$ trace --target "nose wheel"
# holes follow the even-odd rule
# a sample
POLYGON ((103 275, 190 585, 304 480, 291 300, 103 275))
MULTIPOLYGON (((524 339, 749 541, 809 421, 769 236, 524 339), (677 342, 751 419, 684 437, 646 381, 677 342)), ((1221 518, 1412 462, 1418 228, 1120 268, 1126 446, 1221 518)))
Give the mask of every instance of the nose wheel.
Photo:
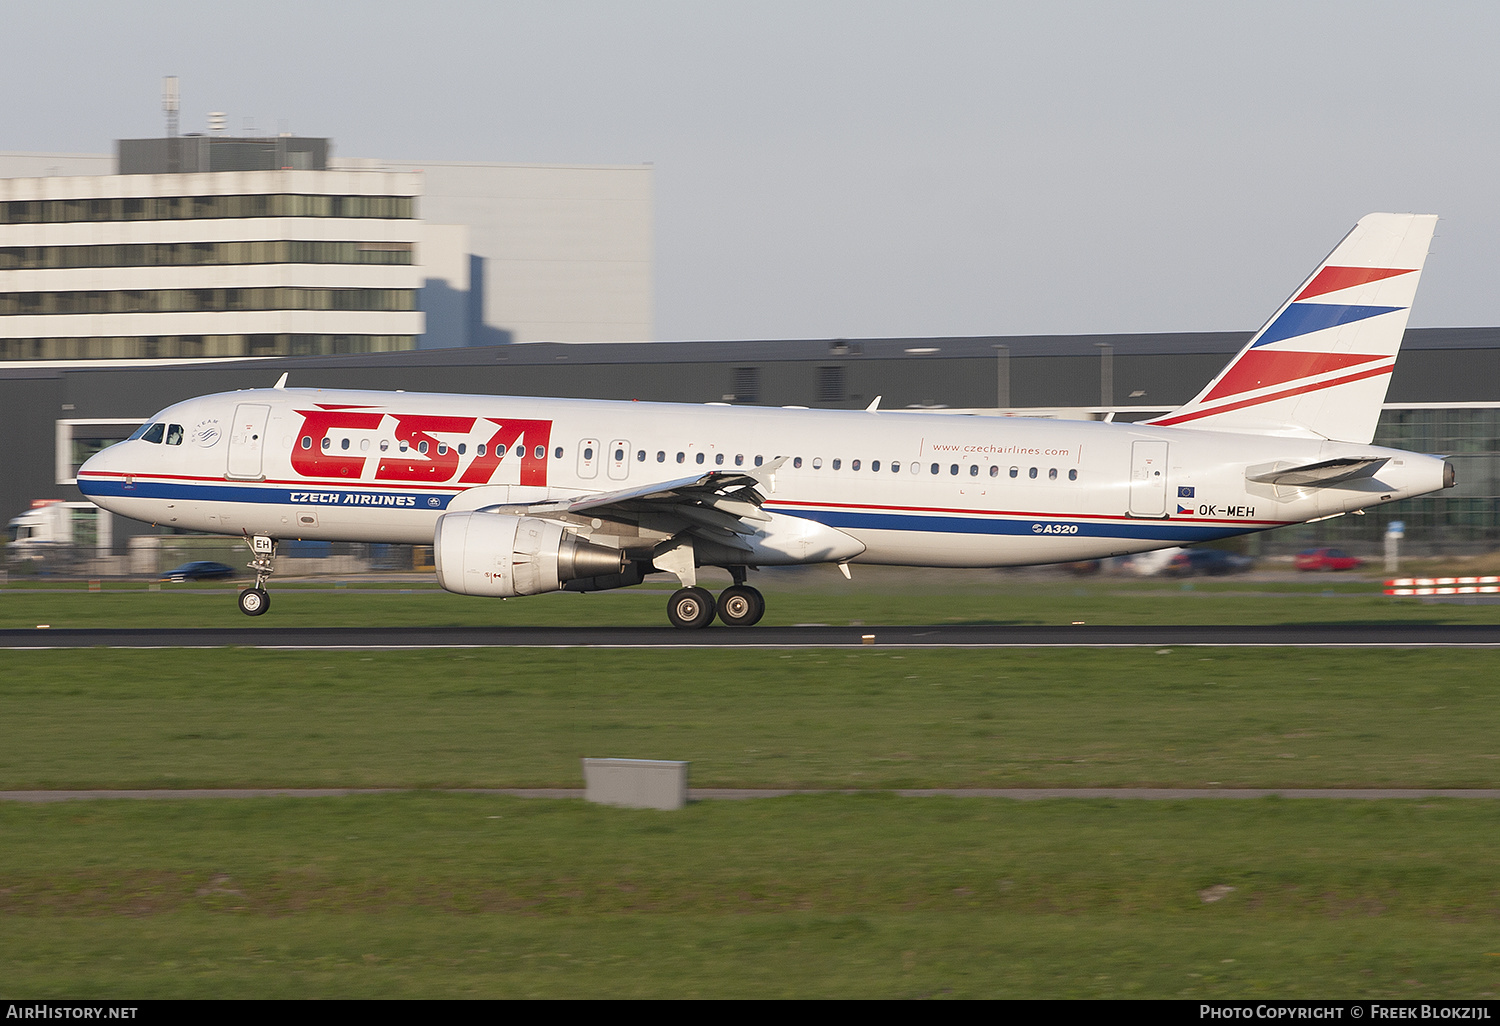
POLYGON ((276 549, 276 540, 267 536, 258 535, 248 539, 254 558, 247 566, 256 574, 255 586, 239 592, 238 605, 241 612, 249 616, 260 616, 270 608, 270 596, 265 586, 274 571, 274 560, 276 549))
POLYGON ((266 590, 257 586, 239 592, 238 603, 241 612, 250 616, 257 616, 266 612, 270 605, 270 596, 266 590))

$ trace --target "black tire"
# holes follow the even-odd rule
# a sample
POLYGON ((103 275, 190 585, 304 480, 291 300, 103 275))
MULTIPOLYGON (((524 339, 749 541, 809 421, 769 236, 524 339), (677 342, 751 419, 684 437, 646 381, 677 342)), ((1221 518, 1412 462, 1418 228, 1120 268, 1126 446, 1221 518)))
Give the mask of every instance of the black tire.
POLYGON ((250 588, 239 592, 238 603, 241 612, 249 616, 258 616, 264 614, 270 607, 270 597, 268 592, 260 588, 250 588))
POLYGON ((755 588, 743 585, 738 585, 728 588, 719 595, 717 610, 720 620, 728 626, 749 627, 759 622, 765 612, 765 603, 763 595, 755 588))
POLYGON ((682 629, 697 629, 705 627, 713 620, 715 613, 715 605, 713 597, 706 589, 696 587, 680 589, 671 596, 668 605, 668 617, 673 626, 682 629))

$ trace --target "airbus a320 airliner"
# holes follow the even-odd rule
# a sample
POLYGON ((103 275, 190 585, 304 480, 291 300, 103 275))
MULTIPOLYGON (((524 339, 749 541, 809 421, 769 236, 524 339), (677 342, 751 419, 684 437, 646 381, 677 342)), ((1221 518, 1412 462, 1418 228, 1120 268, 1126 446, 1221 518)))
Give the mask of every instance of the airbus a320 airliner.
POLYGON ((168 407, 124 441, 93 456, 78 472, 79 489, 102 508, 149 523, 250 539, 257 581, 238 595, 243 613, 264 614, 279 539, 434 544, 437 579, 449 592, 498 597, 631 587, 655 570, 678 578, 667 616, 679 628, 756 624, 765 599, 745 582, 750 568, 828 562, 954 567, 996 567, 1091 559, 1216 539, 1352 512, 1453 486, 1453 469, 1444 459, 1370 444, 1437 218, 1380 212, 1364 217, 1212 382, 1184 407, 1139 424, 865 411, 828 411, 301 388, 278 386, 195 398, 168 407), (699 567, 722 567, 734 582, 716 598, 697 584, 699 567))

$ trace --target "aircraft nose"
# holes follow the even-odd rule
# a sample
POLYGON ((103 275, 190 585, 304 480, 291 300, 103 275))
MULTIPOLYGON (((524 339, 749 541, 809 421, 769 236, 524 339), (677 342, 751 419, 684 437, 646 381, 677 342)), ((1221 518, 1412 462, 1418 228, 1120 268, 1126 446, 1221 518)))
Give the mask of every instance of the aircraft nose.
POLYGON ((103 449, 89 457, 79 468, 76 475, 77 486, 83 495, 97 502, 101 483, 118 476, 123 471, 122 455, 118 450, 124 447, 122 443, 117 443, 103 449))

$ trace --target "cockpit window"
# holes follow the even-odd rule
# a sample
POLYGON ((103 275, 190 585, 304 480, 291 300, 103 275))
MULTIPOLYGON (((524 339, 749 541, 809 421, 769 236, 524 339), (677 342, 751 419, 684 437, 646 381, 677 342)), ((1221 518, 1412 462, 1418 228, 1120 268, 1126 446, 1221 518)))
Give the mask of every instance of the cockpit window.
POLYGON ((141 439, 148 429, 154 426, 154 422, 147 422, 135 430, 126 441, 141 439))
POLYGON ((170 424, 166 430, 165 444, 172 445, 181 445, 184 437, 184 430, 182 426, 178 424, 170 424))
POLYGON ((147 426, 140 436, 141 440, 152 443, 160 444, 162 440, 165 427, 164 423, 158 422, 147 426))

